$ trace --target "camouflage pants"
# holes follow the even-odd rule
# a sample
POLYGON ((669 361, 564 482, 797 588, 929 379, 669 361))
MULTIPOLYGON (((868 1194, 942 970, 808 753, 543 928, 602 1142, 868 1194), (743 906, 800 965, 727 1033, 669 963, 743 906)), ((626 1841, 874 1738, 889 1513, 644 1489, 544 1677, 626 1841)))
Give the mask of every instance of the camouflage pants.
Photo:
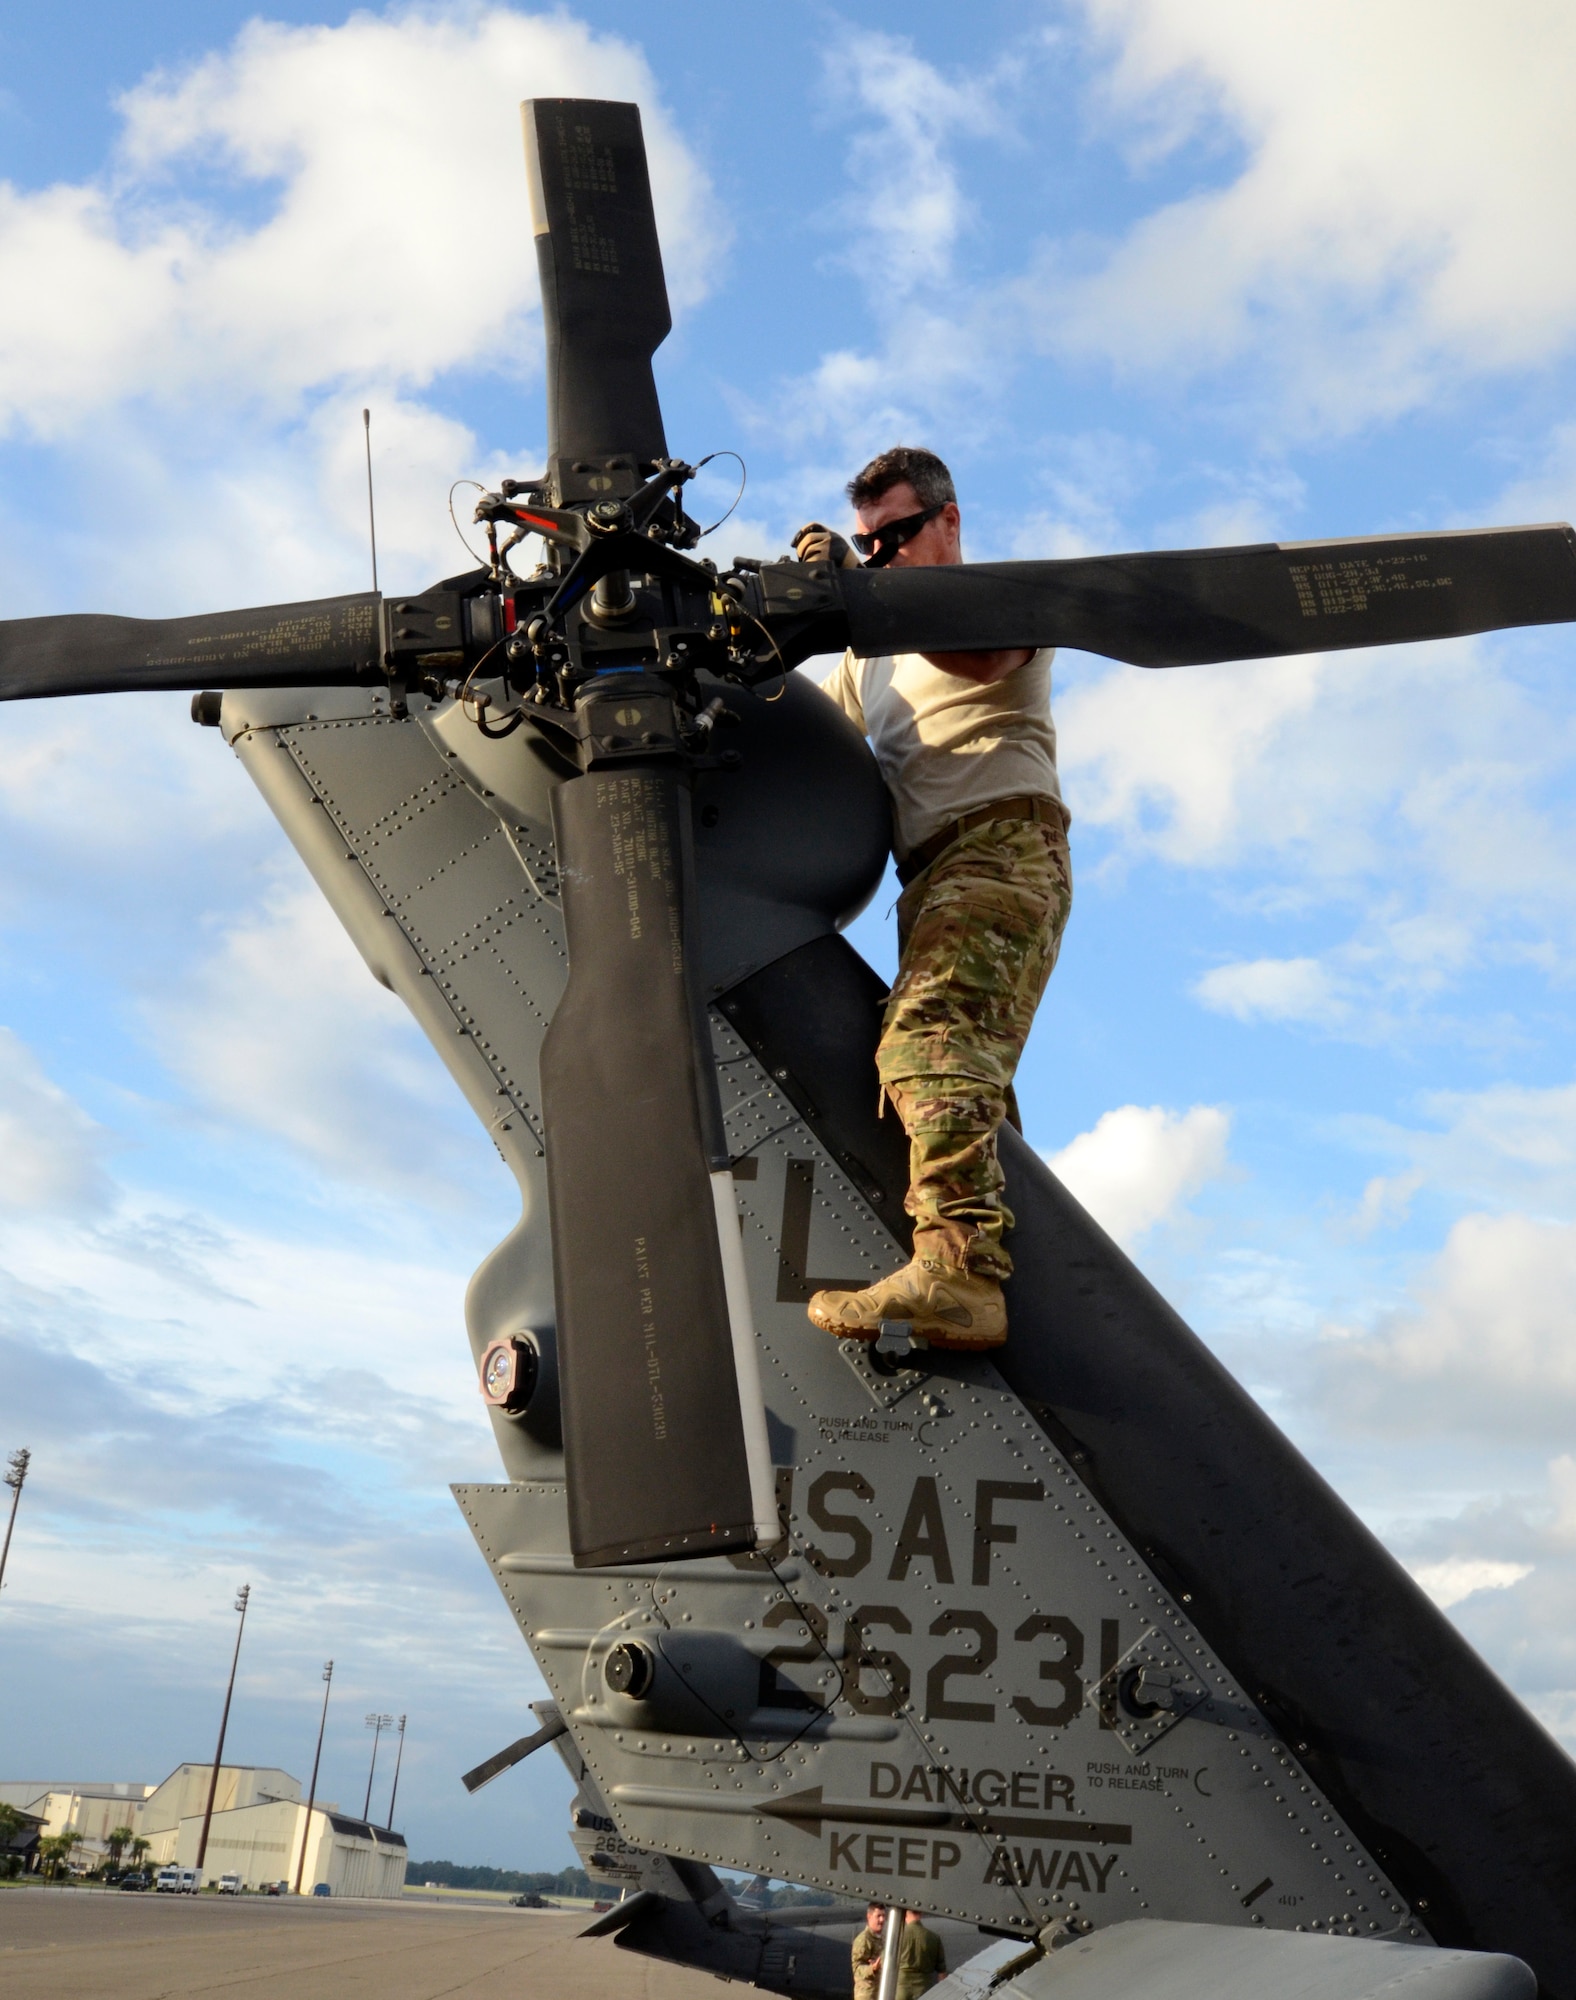
POLYGON ((1013 1226, 995 1146, 1016 1068, 1056 958, 1071 904, 1072 882, 1065 824, 1001 819, 967 831, 907 887, 898 904, 900 968, 886 1007, 877 1059, 880 1081, 910 1136, 911 1182, 905 1206, 916 1223, 915 1251, 950 1266, 1004 1279, 1013 1269, 1001 1237, 1013 1226))

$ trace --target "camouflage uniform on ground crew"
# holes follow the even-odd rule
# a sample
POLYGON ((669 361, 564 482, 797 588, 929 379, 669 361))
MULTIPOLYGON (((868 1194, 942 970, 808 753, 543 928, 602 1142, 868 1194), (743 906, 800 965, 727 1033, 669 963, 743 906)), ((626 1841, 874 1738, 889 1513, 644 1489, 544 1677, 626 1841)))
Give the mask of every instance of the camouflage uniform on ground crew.
MULTIPOLYGON (((1002 1237, 1012 1227, 997 1150, 997 1128, 1014 1107, 1011 1085, 1071 909, 1071 875, 1050 705, 1052 651, 1007 648, 843 657, 824 690, 868 739, 888 789, 903 897, 899 901, 900 969, 885 1011, 877 1063, 884 1103, 890 1098, 910 1138, 910 1186, 905 1205, 916 1225, 912 1258, 903 1268, 857 1290, 823 1287, 806 1304, 811 1323, 839 1337, 876 1341, 894 1322, 942 1350, 985 1352, 1008 1337, 1002 1282, 1013 1268, 1002 1237)), ((931 568, 962 563, 961 519, 951 475, 935 454, 901 445, 871 461, 848 487, 861 524, 853 543, 876 565, 931 568)), ((794 540, 801 561, 849 567, 854 550, 822 524, 810 523, 794 540)))
POLYGON ((880 1081, 898 1111, 910 1141, 910 1188, 905 1204, 916 1225, 915 1251, 945 1265, 1005 1279, 1013 1268, 1001 1236, 1013 1226, 995 1143, 1015 1071, 1054 964, 1071 906, 1072 885, 1065 813, 1044 821, 993 819, 968 830, 906 888, 898 904, 900 968, 887 1005, 876 1063, 880 1081))
POLYGON ((1051 655, 1047 650, 993 686, 981 688, 915 656, 862 661, 849 654, 825 690, 870 737, 893 801, 895 840, 904 874, 940 840, 943 849, 909 880, 898 904, 900 969, 887 1006, 877 1061, 879 1079, 911 1138, 911 1185, 906 1205, 916 1224, 915 1255, 1001 1280, 1012 1268, 1000 1239, 1011 1225, 995 1143, 1017 1065, 1059 949, 1072 898, 1067 812, 1060 801, 1049 700, 1051 655))
MULTIPOLYGON (((903 1922, 895 2000, 918 2000, 947 1973, 945 1954, 939 1938, 920 1922, 906 1919, 902 1911, 889 1912, 885 1922, 903 1922)), ((851 1948, 855 2000, 877 2000, 884 1947, 884 1933, 866 1926, 851 1948)))
POLYGON ((870 1928, 868 1924, 855 1939, 851 1951, 854 2000, 877 2000, 883 1951, 883 1937, 881 1932, 870 1928))

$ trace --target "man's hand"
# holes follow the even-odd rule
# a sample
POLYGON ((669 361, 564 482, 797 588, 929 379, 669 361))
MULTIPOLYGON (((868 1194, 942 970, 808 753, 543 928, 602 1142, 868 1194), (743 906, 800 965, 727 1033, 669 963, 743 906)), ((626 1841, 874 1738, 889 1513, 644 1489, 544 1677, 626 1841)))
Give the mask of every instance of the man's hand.
POLYGON ((796 532, 791 544, 795 556, 803 563, 828 563, 841 568, 861 567, 860 562, 848 541, 842 536, 819 522, 810 522, 796 532))

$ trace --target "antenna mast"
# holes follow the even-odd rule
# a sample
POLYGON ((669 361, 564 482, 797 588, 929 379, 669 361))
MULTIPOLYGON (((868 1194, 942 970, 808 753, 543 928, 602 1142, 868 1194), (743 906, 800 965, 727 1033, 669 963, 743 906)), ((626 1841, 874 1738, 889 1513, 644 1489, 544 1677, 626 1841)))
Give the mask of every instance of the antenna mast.
POLYGON ((378 592, 378 579, 372 463, 370 443, 370 408, 363 408, 366 459, 367 485, 373 592, 378 592))

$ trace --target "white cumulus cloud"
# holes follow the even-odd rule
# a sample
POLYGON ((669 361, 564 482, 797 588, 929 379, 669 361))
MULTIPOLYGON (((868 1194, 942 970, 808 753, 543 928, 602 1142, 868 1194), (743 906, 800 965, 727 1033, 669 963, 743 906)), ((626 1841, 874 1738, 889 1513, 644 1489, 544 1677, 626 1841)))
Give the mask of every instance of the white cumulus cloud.
POLYGON ((235 923, 220 937, 214 950, 185 974, 180 992, 162 994, 149 1029, 168 1066, 200 1102, 223 1117, 281 1139, 333 1176, 442 1200, 458 1200, 493 1156, 448 1076, 399 1001, 377 984, 314 885, 277 890, 259 912, 235 923))
POLYGON ((1093 1128, 1047 1159, 1053 1171, 1114 1238, 1129 1245, 1158 1223, 1174 1215, 1184 1201, 1226 1170, 1230 1117, 1224 1108, 1199 1105, 1180 1113, 1158 1106, 1127 1105, 1105 1113, 1093 1128))
POLYGON ((1491 12, 1469 0, 1293 0, 1270 9, 1241 0, 1083 0, 1086 19, 1110 61, 1099 128, 1125 148, 1138 175, 1194 146, 1195 188, 1144 215, 1082 283, 1069 284, 1056 259, 1056 329, 1075 346, 1133 367, 1201 368, 1242 361, 1294 386, 1304 417, 1326 427, 1350 425, 1412 407, 1450 373, 1536 366, 1564 349, 1576 333, 1576 266, 1550 253, 1576 195, 1576 140, 1565 83, 1576 64, 1576 17, 1550 0, 1526 0, 1491 12))
POLYGON ((1114 871, 1157 859, 1180 869, 1211 872, 1267 919, 1321 912, 1340 930, 1319 952, 1264 953, 1203 975, 1196 997, 1236 1017, 1298 1020, 1372 1039, 1405 1023, 1476 969, 1540 956, 1550 963, 1576 945, 1576 895, 1569 866, 1576 732, 1560 669, 1511 671, 1490 639, 1154 673, 1069 662, 1056 703, 1064 789, 1098 868, 1114 871))
MULTIPOLYGON (((1564 81, 1576 64, 1576 18, 1550 0, 1528 0, 1491 12, 1469 0, 1292 0, 1270 9, 1241 0, 1080 0, 1087 67, 1083 98, 1072 107, 1085 159, 1105 148, 1126 165, 1122 223, 1037 235, 1032 217, 1017 264, 982 285, 958 282, 971 203, 957 148, 985 131, 1012 143, 1025 106, 1066 85, 1066 72, 1045 73, 1046 58, 1071 46, 1062 34, 1025 37, 992 66, 934 62, 889 33, 851 32, 835 48, 829 97, 857 125, 848 156, 852 192, 839 219, 859 232, 858 269, 906 309, 867 342, 832 351, 795 393, 817 400, 817 414, 782 409, 781 423, 837 437, 945 422, 956 434, 1002 418, 1003 398, 1030 352, 1151 382, 1214 378, 1237 408, 1250 407, 1262 442, 1355 430, 1393 420, 1468 377, 1535 370, 1562 355, 1576 338, 1576 268, 1555 254, 1576 190, 1576 141, 1564 81)), ((1241 522, 1223 518, 1219 540, 1241 539, 1241 522)))
POLYGON ((1367 1185, 1354 1223, 1358 1233, 1402 1219, 1409 1203, 1423 1187, 1458 1208, 1494 1212, 1516 1211, 1558 1221, 1576 1218, 1576 1085, 1495 1083, 1477 1091, 1431 1091, 1421 1098, 1419 1108, 1427 1122, 1415 1125, 1367 1116, 1347 1116, 1340 1125, 1354 1145, 1365 1151, 1387 1155, 1401 1170, 1377 1177, 1367 1185))
POLYGON ((96 410, 135 394, 279 404, 350 378, 420 386, 445 370, 480 362, 514 373, 537 301, 518 103, 528 96, 602 96, 641 102, 671 293, 681 306, 700 295, 722 239, 704 179, 664 114, 642 55, 564 15, 532 16, 497 5, 412 7, 353 14, 339 27, 250 22, 229 47, 177 72, 153 75, 121 99, 123 127, 110 167, 94 180, 30 191, 0 186, 0 421, 50 435, 91 421, 96 410), (261 204, 257 221, 236 218, 236 191, 261 204))
POLYGON ((1507 1589, 1532 1574, 1534 1565, 1478 1558, 1452 1557, 1441 1561, 1419 1565, 1412 1572, 1418 1583, 1440 1608, 1447 1609, 1482 1591, 1507 1589))
POLYGON ((1320 690, 1322 661, 1312 657, 1259 666, 1210 667, 1163 674, 1123 667, 1080 681, 1061 695, 1059 707, 1063 759, 1078 816, 1095 824, 1118 827, 1133 844, 1159 846, 1169 857, 1189 863, 1217 858, 1235 847, 1244 817, 1253 811, 1256 775, 1314 704, 1320 690))
POLYGON ((384 587, 411 590, 469 565, 444 511, 451 480, 539 472, 543 458, 539 303, 519 104, 530 95, 612 97, 641 105, 670 296, 680 316, 716 280, 728 229, 692 151, 667 114, 643 54, 565 14, 455 1, 357 11, 337 26, 252 22, 220 50, 148 77, 124 95, 101 169, 78 181, 36 188, 0 183, 0 431, 38 448, 44 481, 0 500, 0 589, 10 616, 90 608, 156 616, 363 589, 369 579, 361 408, 371 407, 384 587), (445 405, 489 379, 505 413, 483 441, 445 405), (100 482, 113 465, 117 505, 76 524, 82 491, 100 482))
POLYGON ((93 1210, 105 1204, 110 1185, 100 1162, 105 1135, 77 1103, 46 1076, 33 1053, 10 1029, 0 1028, 0 1208, 16 1211, 93 1210))
POLYGON ((1571 1301, 1576 1295, 1576 1224, 1518 1213, 1477 1213, 1459 1218, 1405 1304, 1381 1315, 1371 1328, 1331 1327, 1322 1357, 1329 1401, 1342 1415, 1385 1426, 1515 1440, 1564 1442, 1576 1420, 1576 1342, 1571 1339, 1571 1301))
POLYGON ((1344 1011, 1330 974, 1317 960, 1306 957, 1287 959, 1262 959, 1227 964, 1214 968, 1197 982, 1193 991, 1205 1006, 1245 1022, 1262 1019, 1322 1024, 1344 1011))
POLYGON ((859 122, 849 150, 849 175, 855 189, 843 205, 843 221, 861 240, 857 269, 887 296, 948 275, 956 242, 971 213, 951 151, 960 137, 985 135, 1000 129, 1000 97, 986 77, 950 77, 917 55, 909 40, 878 31, 855 31, 841 38, 825 63, 829 89, 854 110, 859 122))

